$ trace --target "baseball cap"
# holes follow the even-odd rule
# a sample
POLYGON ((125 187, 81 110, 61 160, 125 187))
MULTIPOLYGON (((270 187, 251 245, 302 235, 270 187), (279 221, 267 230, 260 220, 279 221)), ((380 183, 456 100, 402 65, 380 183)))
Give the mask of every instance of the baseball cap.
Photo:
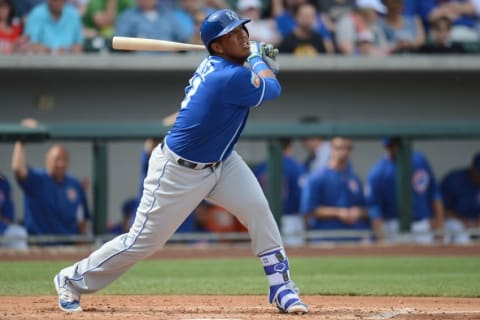
POLYGON ((479 152, 474 156, 473 160, 473 164, 472 162, 474 168, 479 171, 480 171, 480 152, 479 152))
POLYGON ((238 0, 237 5, 238 10, 242 11, 247 9, 250 8, 261 8, 261 4, 260 0, 238 0))
POLYGON ((384 6, 380 0, 356 0, 356 4, 357 8, 362 9, 372 9, 380 13, 385 14, 387 11, 386 7, 384 6))

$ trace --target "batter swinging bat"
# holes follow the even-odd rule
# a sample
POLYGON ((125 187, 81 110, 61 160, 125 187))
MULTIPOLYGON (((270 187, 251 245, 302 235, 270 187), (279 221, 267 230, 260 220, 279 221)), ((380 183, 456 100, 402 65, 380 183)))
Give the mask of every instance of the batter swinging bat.
POLYGON ((121 50, 144 51, 186 51, 201 50, 205 50, 205 46, 201 45, 190 44, 170 41, 163 40, 140 38, 126 37, 122 37, 114 36, 112 42, 112 46, 114 49, 121 50))

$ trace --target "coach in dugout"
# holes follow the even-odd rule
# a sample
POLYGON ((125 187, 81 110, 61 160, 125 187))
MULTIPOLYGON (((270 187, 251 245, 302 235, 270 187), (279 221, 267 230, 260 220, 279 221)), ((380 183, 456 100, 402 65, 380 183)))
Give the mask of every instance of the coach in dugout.
MULTIPOLYGON (((387 137, 382 141, 386 152, 374 165, 371 169, 368 176, 367 199, 370 218, 376 233, 384 236, 384 240, 391 242, 398 242, 400 230, 396 199, 397 160, 402 141, 399 137, 387 137)), ((411 229, 414 243, 427 244, 434 242, 432 229, 440 231, 443 227, 443 219, 444 211, 439 187, 430 164, 423 154, 414 150, 411 157, 412 173, 411 177, 412 199, 412 222, 411 229)))
MULTIPOLYGON (((89 227, 89 212, 85 193, 80 182, 75 178, 67 174, 69 162, 69 155, 64 146, 56 144, 49 148, 46 154, 44 169, 34 169, 28 166, 24 142, 16 141, 12 157, 12 169, 19 185, 25 195, 24 214, 24 223, 29 235, 68 235, 87 234, 89 227)), ((21 124, 26 127, 35 127, 39 124, 33 119, 24 119, 21 124)))

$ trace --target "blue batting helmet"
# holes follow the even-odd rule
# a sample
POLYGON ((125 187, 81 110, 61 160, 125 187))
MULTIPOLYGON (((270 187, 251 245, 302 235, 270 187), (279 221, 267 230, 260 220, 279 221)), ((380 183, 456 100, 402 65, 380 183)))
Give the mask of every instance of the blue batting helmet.
POLYGON ((202 23, 200 27, 200 32, 201 38, 205 46, 209 48, 210 44, 213 40, 218 38, 230 32, 234 29, 251 21, 247 19, 240 19, 237 14, 233 11, 229 9, 221 9, 215 11, 208 15, 202 23))

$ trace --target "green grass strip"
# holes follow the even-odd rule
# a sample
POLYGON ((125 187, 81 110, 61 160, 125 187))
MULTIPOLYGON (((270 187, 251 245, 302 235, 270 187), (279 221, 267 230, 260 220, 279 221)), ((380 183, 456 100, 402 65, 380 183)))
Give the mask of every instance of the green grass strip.
MULTIPOLYGON (((325 258, 294 258, 290 260, 292 277, 305 295, 359 295, 480 297, 480 259, 475 257, 327 257, 325 258)), ((124 275, 99 293, 104 294, 205 294, 216 295, 267 294, 267 280, 263 274, 263 270, 258 260, 252 257, 239 259, 164 260, 149 260, 140 262, 124 275)), ((52 278, 61 268, 68 266, 71 262, 0 262, 0 295, 54 295, 52 278)))

